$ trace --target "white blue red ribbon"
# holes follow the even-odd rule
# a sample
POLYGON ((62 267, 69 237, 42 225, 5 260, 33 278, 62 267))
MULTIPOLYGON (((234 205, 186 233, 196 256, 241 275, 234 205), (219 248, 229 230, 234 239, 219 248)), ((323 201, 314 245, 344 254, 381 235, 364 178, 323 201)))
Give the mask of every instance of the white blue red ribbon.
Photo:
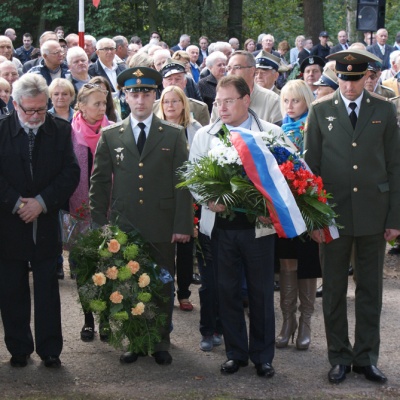
POLYGON ((279 237, 288 238, 292 238, 298 236, 306 231, 306 225, 292 193, 283 175, 280 170, 275 158, 268 149, 260 133, 247 130, 243 128, 235 128, 231 133, 231 141, 238 152, 243 164, 246 174, 255 186, 267 200, 267 204, 272 222, 279 237))

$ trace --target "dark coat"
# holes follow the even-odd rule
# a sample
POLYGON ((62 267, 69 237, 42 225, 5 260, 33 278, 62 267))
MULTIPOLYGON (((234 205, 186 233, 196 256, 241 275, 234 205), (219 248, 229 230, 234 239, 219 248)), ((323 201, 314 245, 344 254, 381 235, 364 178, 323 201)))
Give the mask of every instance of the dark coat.
POLYGON ((311 51, 310 55, 313 55, 321 57, 326 63, 327 61, 326 57, 330 54, 330 47, 328 46, 323 46, 319 43, 312 48, 311 51))
POLYGON ((66 202, 77 186, 80 178, 80 170, 73 151, 71 137, 71 125, 66 121, 47 113, 45 123, 39 128, 36 138, 33 156, 33 180, 30 170, 28 151, 28 136, 21 127, 16 111, 0 120, 0 242, 0 252, 3 259, 22 260, 29 260, 33 257, 38 260, 55 257, 62 251, 59 220, 59 211, 62 205, 66 202), (33 242, 33 223, 26 224, 17 213, 12 213, 20 197, 32 198, 41 195, 48 212, 40 214, 37 220, 36 246, 33 242))
MULTIPOLYGON (((29 73, 34 73, 42 75, 45 78, 47 85, 51 85, 52 79, 49 68, 47 67, 43 58, 38 62, 38 64, 37 65, 32 67, 28 72, 29 73)), ((65 61, 60 65, 61 71, 61 78, 65 78, 66 75, 68 71, 68 67, 65 61)))
POLYGON ((210 114, 212 113, 213 103, 215 101, 216 93, 216 87, 218 82, 215 77, 211 74, 210 75, 200 80, 198 84, 200 93, 203 99, 203 101, 207 104, 210 114))
MULTIPOLYGON (((114 87, 107 74, 101 65, 99 60, 97 60, 97 61, 89 66, 88 73, 91 77, 101 76, 107 79, 110 84, 111 87, 113 92, 117 91, 118 89, 114 87)), ((119 63, 118 66, 116 70, 116 74, 117 76, 123 71, 127 68, 125 63, 119 63)))

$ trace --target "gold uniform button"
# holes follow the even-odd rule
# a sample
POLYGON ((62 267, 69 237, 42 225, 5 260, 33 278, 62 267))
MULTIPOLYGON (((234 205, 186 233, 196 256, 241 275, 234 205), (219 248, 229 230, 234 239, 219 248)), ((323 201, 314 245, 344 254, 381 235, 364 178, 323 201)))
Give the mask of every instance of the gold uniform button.
POLYGON ((353 167, 354 170, 357 170, 358 168, 357 164, 356 166, 355 164, 353 167))
POLYGON ((143 179, 143 175, 139 175, 139 179, 143 179))
POLYGON ((357 147, 357 143, 355 142, 353 142, 352 145, 353 147, 357 147))
POLYGON ((139 167, 143 167, 144 164, 141 162, 139 163, 139 167))
POLYGON ((358 188, 356 187, 354 187, 353 190, 353 192, 358 192, 358 188))
POLYGON ((144 204, 144 202, 142 199, 140 200, 139 201, 140 204, 144 204))
POLYGON ((139 191, 143 192, 144 188, 143 190, 143 187, 139 187, 139 191))

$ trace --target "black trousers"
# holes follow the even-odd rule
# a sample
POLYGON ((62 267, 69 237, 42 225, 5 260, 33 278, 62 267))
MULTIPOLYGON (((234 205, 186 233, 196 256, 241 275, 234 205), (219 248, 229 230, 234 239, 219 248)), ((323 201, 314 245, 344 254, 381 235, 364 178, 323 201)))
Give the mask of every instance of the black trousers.
POLYGON ((218 243, 218 285, 219 313, 222 324, 227 358, 245 361, 249 358, 254 364, 263 363, 271 363, 274 357, 275 341, 274 292, 274 254, 275 234, 255 239, 255 229, 235 230, 225 230, 217 229, 216 235, 218 243), (248 288, 250 319, 249 339, 247 334, 245 318, 241 293, 243 274, 244 267, 248 288))
POLYGON ((177 288, 178 286, 177 294, 178 300, 184 299, 188 299, 191 294, 189 287, 191 285, 193 274, 193 257, 194 241, 192 237, 189 242, 185 243, 176 243, 176 268, 177 288))
MULTIPOLYGON (((13 355, 28 355, 34 351, 34 342, 30 326, 31 314, 31 302, 29 280, 28 261, 10 260, 0 259, 0 306, 5 335, 5 343, 9 352, 13 355)), ((59 356, 62 350, 63 343, 61 323, 61 311, 58 281, 56 273, 57 257, 38 261, 34 260, 30 261, 33 275, 34 291, 34 312, 36 352, 40 357, 51 356, 59 356)))

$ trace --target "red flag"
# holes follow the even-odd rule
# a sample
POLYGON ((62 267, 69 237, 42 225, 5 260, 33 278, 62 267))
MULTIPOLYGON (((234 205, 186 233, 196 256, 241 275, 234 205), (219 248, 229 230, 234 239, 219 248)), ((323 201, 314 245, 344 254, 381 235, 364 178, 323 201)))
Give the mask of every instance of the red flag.
POLYGON ((100 0, 93 0, 93 4, 97 9, 100 3, 100 0))

